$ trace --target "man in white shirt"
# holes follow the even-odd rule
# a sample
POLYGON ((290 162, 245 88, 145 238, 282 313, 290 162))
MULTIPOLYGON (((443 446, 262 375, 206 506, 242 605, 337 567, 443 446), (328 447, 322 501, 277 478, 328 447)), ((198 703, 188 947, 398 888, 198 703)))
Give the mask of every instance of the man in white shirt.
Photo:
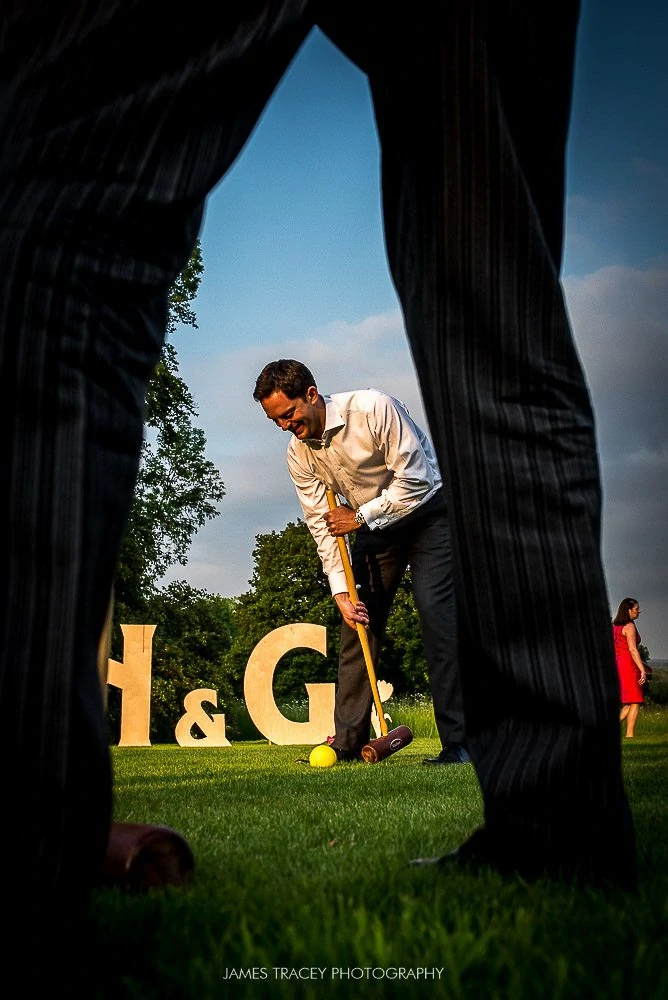
POLYGON ((356 626, 359 621, 367 626, 373 659, 377 663, 391 605, 404 572, 410 564, 413 594, 420 618, 441 752, 424 763, 466 763, 470 759, 464 745, 464 720, 458 664, 450 534, 440 472, 431 443, 400 401, 374 388, 321 396, 312 373, 300 361, 281 359, 267 364, 257 379, 254 394, 268 418, 292 435, 287 450, 287 465, 308 527, 314 539, 333 595, 343 618, 341 636, 333 745, 340 760, 356 760, 369 737, 372 696, 356 626), (351 561, 361 600, 355 604, 351 602, 336 537, 356 533, 351 561), (348 502, 330 512, 326 496, 328 487, 348 502))

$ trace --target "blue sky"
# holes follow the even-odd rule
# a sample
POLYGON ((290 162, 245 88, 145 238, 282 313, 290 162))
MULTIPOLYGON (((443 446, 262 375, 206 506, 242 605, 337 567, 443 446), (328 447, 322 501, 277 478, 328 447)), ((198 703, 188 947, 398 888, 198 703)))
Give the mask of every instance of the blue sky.
MULTIPOLYGON (((209 198, 201 238, 206 272, 195 305, 199 328, 175 334, 183 374, 195 397, 211 460, 218 466, 227 491, 218 516, 196 535, 186 567, 177 566, 167 575, 230 597, 248 590, 256 534, 281 530, 301 513, 285 467, 286 437, 268 422, 251 396, 255 378, 267 360, 295 356, 310 365, 323 392, 375 385, 402 398, 417 418, 424 421, 419 392, 383 250, 378 148, 366 78, 316 30, 302 47, 237 162, 209 198)), ((604 489, 604 558, 612 607, 627 595, 639 598, 643 612, 638 628, 653 657, 668 658, 668 412, 666 379, 668 375, 668 64, 668 4, 654 0, 585 0, 580 28, 567 170, 566 249, 562 274, 574 331, 596 407, 604 489)))

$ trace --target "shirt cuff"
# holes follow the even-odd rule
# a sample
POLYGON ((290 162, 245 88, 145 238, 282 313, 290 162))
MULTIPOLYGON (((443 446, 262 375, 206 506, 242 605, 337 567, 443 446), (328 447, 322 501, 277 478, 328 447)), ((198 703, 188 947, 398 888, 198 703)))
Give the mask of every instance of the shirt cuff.
POLYGON ((343 571, 333 571, 329 577, 329 583, 331 590, 333 596, 340 593, 349 594, 345 572, 343 571))
POLYGON ((359 510, 361 511, 367 525, 372 530, 382 527, 387 524, 390 520, 389 516, 382 510, 379 500, 373 499, 360 506, 359 510))

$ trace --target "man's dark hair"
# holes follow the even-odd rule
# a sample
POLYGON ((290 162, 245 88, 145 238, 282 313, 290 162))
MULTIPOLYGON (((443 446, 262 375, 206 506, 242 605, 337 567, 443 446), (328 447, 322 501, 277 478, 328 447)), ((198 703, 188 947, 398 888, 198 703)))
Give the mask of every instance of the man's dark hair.
POLYGON ((638 600, 629 597, 622 600, 620 604, 613 622, 614 625, 625 625, 631 622, 629 612, 639 604, 638 600))
POLYGON ((316 386, 315 379, 309 369, 302 363, 292 359, 281 359, 268 363, 262 370, 256 381, 253 397, 256 401, 261 401, 276 392, 283 392, 288 399, 304 398, 309 387, 316 386))

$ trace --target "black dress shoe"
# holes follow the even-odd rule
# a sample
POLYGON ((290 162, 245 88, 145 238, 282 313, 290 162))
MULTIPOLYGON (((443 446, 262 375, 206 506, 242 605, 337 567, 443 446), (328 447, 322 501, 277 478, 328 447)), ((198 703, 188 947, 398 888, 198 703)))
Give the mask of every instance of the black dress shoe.
POLYGON ((458 865, 458 849, 455 850, 445 855, 435 856, 420 857, 409 860, 408 865, 415 867, 445 867, 450 866, 454 867, 458 865))
POLYGON ((495 867, 485 851, 485 831, 483 827, 474 832, 470 838, 457 848, 441 856, 415 858, 410 860, 409 864, 414 867, 459 868, 474 872, 483 867, 495 867))
POLYGON ((440 752, 437 757, 423 759, 423 763, 429 765, 440 765, 469 763, 471 759, 469 753, 462 744, 448 743, 440 752))
POLYGON ((416 858, 409 861, 409 865, 416 867, 430 867, 444 872, 458 870, 476 874, 482 869, 492 870, 504 877, 520 878, 528 883, 543 878, 604 890, 621 890, 633 893, 637 892, 637 883, 634 877, 618 871, 611 873, 591 864, 575 863, 561 859, 547 859, 538 852, 518 854, 516 849, 501 851, 490 842, 485 828, 478 828, 470 838, 457 848, 441 856, 416 858))
POLYGON ((363 760, 361 753, 342 749, 331 744, 330 745, 335 752, 339 763, 358 762, 364 761, 363 760))

